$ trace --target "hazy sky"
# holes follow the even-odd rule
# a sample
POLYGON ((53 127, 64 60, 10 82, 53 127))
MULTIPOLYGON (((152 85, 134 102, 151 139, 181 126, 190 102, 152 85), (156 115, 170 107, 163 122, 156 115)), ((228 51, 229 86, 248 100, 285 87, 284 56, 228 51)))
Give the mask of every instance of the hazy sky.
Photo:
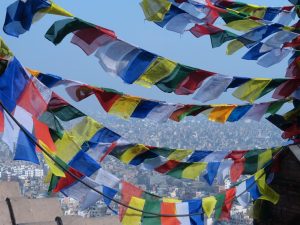
MULTIPOLYGON (((150 22, 144 20, 144 16, 139 5, 139 1, 127 0, 122 0, 118 1, 112 0, 103 1, 95 0, 76 0, 68 1, 56 0, 55 2, 71 12, 76 16, 83 19, 104 27, 114 30, 120 39, 121 39, 150 51, 182 63, 204 69, 230 75, 254 77, 283 77, 287 65, 286 61, 267 69, 261 67, 254 61, 241 60, 241 56, 247 51, 244 49, 233 56, 226 56, 226 45, 216 49, 211 48, 209 37, 195 38, 188 32, 181 36, 180 35, 161 28, 150 22)), ((130 94, 139 95, 145 97, 179 103, 179 102, 188 103, 194 102, 191 96, 179 96, 172 94, 167 94, 160 91, 155 87, 148 89, 134 85, 128 85, 123 83, 121 79, 115 78, 105 73, 100 66, 94 56, 86 56, 81 49, 70 43, 70 36, 59 45, 55 47, 52 43, 45 39, 44 35, 53 22, 63 17, 48 15, 40 21, 32 26, 30 31, 18 38, 7 36, 1 29, 0 34, 15 54, 24 65, 48 73, 56 74, 66 78, 82 81, 91 84, 103 87, 110 87, 130 94)), ((253 0, 247 2, 276 6, 289 5, 288 1, 279 0, 275 1, 263 0, 253 0)), ((14 1, 10 0, 1 0, 0 15, 0 23, 2 27, 4 20, 6 7, 14 1)), ((241 103, 236 99, 232 98, 228 93, 221 98, 213 102, 224 103, 241 103)))

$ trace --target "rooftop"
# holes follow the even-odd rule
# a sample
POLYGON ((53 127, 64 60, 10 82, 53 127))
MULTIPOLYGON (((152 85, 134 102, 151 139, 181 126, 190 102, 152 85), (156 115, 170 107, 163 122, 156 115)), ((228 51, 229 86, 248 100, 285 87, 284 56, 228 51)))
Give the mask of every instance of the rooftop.
POLYGON ((18 183, 16 182, 0 182, 0 225, 67 225, 114 225, 119 224, 117 217, 89 218, 84 218, 77 216, 64 216, 60 207, 59 201, 55 198, 33 199, 27 199, 22 196, 21 195, 18 183))

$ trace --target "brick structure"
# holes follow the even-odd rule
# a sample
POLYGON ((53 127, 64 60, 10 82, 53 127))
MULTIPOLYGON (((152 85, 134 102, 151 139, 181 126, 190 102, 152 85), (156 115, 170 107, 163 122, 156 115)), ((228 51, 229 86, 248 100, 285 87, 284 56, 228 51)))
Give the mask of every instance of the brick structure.
POLYGON ((279 173, 276 174, 274 179, 270 186, 280 194, 280 200, 277 205, 264 201, 260 201, 255 203, 254 212, 256 218, 259 218, 254 221, 254 225, 300 225, 300 166, 299 155, 300 153, 298 149, 298 159, 291 151, 287 151, 281 155, 280 169, 279 173))

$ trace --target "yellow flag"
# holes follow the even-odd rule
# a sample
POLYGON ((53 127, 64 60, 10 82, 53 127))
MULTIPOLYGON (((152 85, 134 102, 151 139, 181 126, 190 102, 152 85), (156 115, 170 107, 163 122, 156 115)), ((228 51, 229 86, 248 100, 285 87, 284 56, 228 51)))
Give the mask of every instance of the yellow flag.
POLYGON ((13 54, 5 43, 1 37, 0 38, 0 57, 7 58, 8 58, 12 56, 13 56, 13 54))
POLYGON ((81 148, 80 148, 69 134, 68 132, 65 132, 62 138, 57 140, 55 143, 55 144, 57 151, 56 153, 58 157, 67 163, 76 155, 81 148))
POLYGON ((181 161, 182 160, 188 156, 193 153, 193 150, 183 150, 177 149, 168 156, 168 160, 169 160, 181 161))
POLYGON ((263 18, 265 15, 267 8, 263 6, 253 5, 254 4, 249 4, 247 5, 237 9, 238 12, 241 13, 248 14, 246 15, 252 16, 258 18, 263 18))
POLYGON ((132 114, 140 102, 140 99, 135 97, 123 95, 113 104, 109 111, 109 114, 115 115, 125 119, 129 119, 132 114))
POLYGON ((269 186, 266 182, 266 174, 264 174, 264 170, 263 169, 259 171, 255 174, 255 179, 257 183, 257 185, 262 196, 258 199, 260 199, 272 202, 273 204, 277 204, 279 200, 280 197, 278 193, 277 193, 270 187, 269 186))
POLYGON ((141 8, 142 7, 146 20, 150 21, 154 21, 158 22, 163 20, 165 15, 169 10, 172 4, 166 0, 143 0, 140 4, 141 8))
POLYGON ((234 96, 239 99, 248 101, 252 103, 258 98, 259 98, 262 92, 267 86, 271 81, 273 79, 258 78, 256 79, 252 79, 244 84, 234 91, 233 96, 234 96))
POLYGON ((53 174, 51 171, 50 169, 44 179, 44 183, 49 184, 51 181, 53 174))
POLYGON ((148 150, 150 150, 147 147, 141 144, 139 144, 135 146, 128 149, 121 155, 120 160, 121 161, 127 164, 128 164, 137 156, 143 153, 148 150))
POLYGON ((208 218, 210 218, 215 208, 217 201, 215 197, 214 196, 210 196, 210 197, 203 198, 202 201, 202 206, 204 211, 208 218))
POLYGON ((176 67, 177 63, 161 57, 157 57, 154 61, 145 72, 145 73, 141 75, 137 81, 135 81, 135 83, 144 87, 149 88, 155 84, 159 81, 170 75, 174 70, 176 67))
POLYGON ((73 14, 72 14, 58 5, 52 1, 51 0, 51 4, 50 8, 49 8, 45 10, 42 10, 40 11, 45 13, 57 15, 69 17, 74 17, 73 14))
POLYGON ((254 28, 264 25, 262 23, 252 20, 244 19, 246 20, 238 20, 227 23, 226 26, 238 31, 242 31, 247 32, 254 28))
POLYGON ((225 123, 232 112, 236 107, 235 105, 229 105, 227 106, 222 106, 214 107, 214 108, 209 115, 209 120, 216 122, 225 123))
POLYGON ((68 163, 79 151, 84 142, 89 141, 96 133, 98 131, 103 127, 102 125, 90 117, 85 117, 81 122, 77 124, 69 131, 64 133, 63 137, 55 142, 56 147, 57 151, 57 156, 65 162, 68 163))
MULTIPOLYGON (((43 152, 44 158, 46 163, 49 167, 51 172, 52 173, 56 176, 61 177, 65 177, 65 173, 60 169, 61 168, 57 166, 54 161, 43 152)), ((39 139, 39 143, 43 149, 47 151, 47 153, 53 156, 54 158, 54 155, 48 147, 48 146, 41 141, 39 139)))
POLYGON ((90 140, 102 127, 103 129, 103 125, 98 122, 92 118, 87 116, 88 117, 84 117, 75 127, 70 130, 69 134, 73 137, 77 144, 81 147, 81 146, 84 142, 90 140))
POLYGON ((237 40, 234 40, 230 42, 227 46, 226 54, 229 55, 231 55, 237 51, 245 46, 241 41, 237 40))
POLYGON ((260 154, 259 153, 258 160, 258 169, 262 169, 268 161, 269 162, 272 158, 272 151, 273 150, 269 149, 265 151, 260 154))
POLYGON ((207 165, 207 163, 205 162, 202 162, 198 163, 194 163, 188 167, 183 170, 182 174, 182 178, 191 179, 195 179, 206 169, 207 165))
MULTIPOLYGON (((125 225, 140 225, 141 223, 142 216, 142 212, 141 212, 128 208, 122 220, 122 224, 125 225)), ((142 210, 144 209, 145 201, 144 199, 136 198, 137 197, 132 197, 130 201, 129 206, 133 207, 137 209, 142 210)))

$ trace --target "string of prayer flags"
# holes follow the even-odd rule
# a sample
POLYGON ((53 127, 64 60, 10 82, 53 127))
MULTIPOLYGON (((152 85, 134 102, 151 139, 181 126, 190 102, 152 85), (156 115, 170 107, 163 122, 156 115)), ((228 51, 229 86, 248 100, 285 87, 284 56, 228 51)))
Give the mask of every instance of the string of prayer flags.
MULTIPOLYGON (((257 107, 257 104, 251 105, 248 104, 244 105, 195 105, 173 104, 126 95, 111 89, 98 88, 82 84, 75 83, 70 85, 66 88, 67 92, 72 99, 76 101, 81 101, 93 94, 96 96, 103 109, 110 114, 118 116, 127 120, 130 117, 143 119, 148 118, 153 120, 157 119, 162 123, 161 117, 155 117, 151 116, 153 111, 157 111, 157 109, 165 108, 165 111, 161 111, 161 114, 163 114, 170 119, 179 122, 188 116, 196 116, 203 112, 205 116, 205 111, 212 109, 212 110, 208 115, 208 119, 212 121, 224 123, 227 122, 235 122, 243 118, 253 107, 257 107), (171 112, 169 108, 173 109, 171 112)), ((290 100, 279 100, 274 102, 262 103, 259 104, 268 104, 269 108, 265 111, 261 111, 262 115, 257 113, 257 117, 262 117, 263 113, 270 113, 274 114, 286 103, 290 100)))
MULTIPOLYGON (((200 114, 207 115, 206 111, 211 110, 208 116, 209 120, 222 123, 229 122, 235 122, 239 120, 244 119, 249 111, 251 112, 253 108, 257 108, 259 104, 268 106, 265 111, 256 111, 255 117, 259 119, 265 114, 268 113, 275 114, 284 105, 290 101, 288 100, 280 100, 258 104, 234 105, 227 104, 217 105, 196 105, 174 104, 127 95, 112 89, 94 87, 89 85, 69 80, 65 80, 61 77, 54 75, 41 73, 41 72, 28 69, 31 74, 39 79, 43 83, 51 87, 61 85, 67 86, 66 91, 73 100, 78 102, 83 100, 92 95, 95 95, 103 109, 110 114, 115 115, 121 118, 126 119, 130 118, 149 119, 155 120, 160 122, 164 122, 161 118, 170 119, 179 122, 188 116, 196 116, 200 114), (153 116, 153 112, 158 112, 160 109, 160 115, 153 116)), ((257 97, 257 89, 251 91, 251 87, 257 88, 255 84, 253 85, 249 84, 248 86, 242 86, 236 91, 254 93, 257 97)), ((272 80, 272 84, 268 85, 268 87, 264 89, 264 93, 259 95, 262 96, 268 93, 268 88, 272 88, 274 83, 280 83, 281 79, 276 80, 272 80)), ((65 113, 61 115, 66 115, 66 111, 65 113)), ((237 79, 234 80, 238 83, 237 79)))
MULTIPOLYGON (((224 8, 214 5, 208 1, 207 4, 197 3, 196 7, 193 2, 178 4, 164 0, 157 0, 153 1, 143 0, 142 5, 147 18, 154 20, 161 18, 162 21, 156 23, 161 26, 165 26, 170 30, 181 33, 184 32, 188 24, 195 23, 195 26, 190 30, 194 35, 198 37, 206 34, 210 34, 213 47, 217 47, 228 41, 233 40, 228 46, 227 52, 231 54, 244 46, 252 48, 256 51, 263 52, 258 54, 261 58, 257 63, 263 66, 268 67, 279 62, 291 52, 289 49, 281 49, 281 45, 299 36, 291 31, 295 28, 283 26, 279 23, 269 24, 260 23, 262 15, 258 12, 259 17, 254 17, 258 13, 253 12, 255 8, 260 10, 265 7, 255 7, 246 4, 239 8, 241 12, 235 11, 239 9, 224 8), (247 33, 241 36, 234 34, 229 31, 218 28, 212 25, 220 15, 229 27, 238 29, 247 27, 254 28, 247 33), (276 32, 284 32, 288 34, 286 38, 278 41, 274 46, 269 39, 266 44, 258 42, 276 32), (263 45, 259 48, 256 44, 263 45), (204 13, 204 17, 198 17, 204 13), (264 31, 262 35, 262 28, 264 31)), ((111 42, 116 39, 114 32, 104 28, 86 22, 77 18, 72 18, 59 22, 47 32, 46 37, 55 44, 59 44, 67 33, 75 32, 71 42, 84 50, 88 56, 97 50, 97 48, 111 42), (68 24, 67 29, 56 29, 68 24)), ((35 14, 49 13, 72 17, 72 15, 51 1, 43 0, 32 0, 27 2, 19 1, 12 4, 7 11, 7 16, 4 30, 10 35, 17 36, 29 29, 35 14), (22 25, 26 26, 23 29, 22 25)), ((277 9, 278 14, 283 14, 278 21, 284 24, 289 24, 286 14, 288 14, 292 21, 293 17, 289 15, 294 6, 277 9)), ((141 85, 148 87, 165 78, 161 75, 150 82, 139 81, 137 76, 135 81, 141 85)), ((136 51, 130 55, 125 51, 123 56, 127 55, 130 59, 137 54, 138 48, 131 46, 136 51)), ((276 8, 267 8, 266 12, 271 12, 274 14, 276 8)), ((120 71, 111 71, 114 73, 122 73, 124 69, 128 64, 124 65, 120 71)), ((100 58, 104 52, 100 51, 95 55, 100 58)), ((266 16, 266 20, 274 17, 266 16)), ((152 65, 150 60, 148 66, 152 65)), ((37 14, 35 18, 40 17, 37 14)), ((269 38, 274 41, 273 37, 269 38)), ((277 36, 285 36, 281 34, 277 36)))
POLYGON ((200 225, 205 224, 207 218, 211 218, 214 213, 215 220, 226 221, 230 220, 230 211, 236 198, 242 205, 243 207, 247 206, 250 202, 258 199, 262 199, 276 204, 279 199, 279 195, 266 184, 266 176, 264 170, 260 170, 253 176, 246 179, 239 184, 216 196, 211 196, 200 199, 196 199, 184 201, 173 199, 166 200, 166 199, 146 193, 137 187, 126 182, 122 182, 121 197, 122 202, 132 207, 134 207, 145 212, 139 212, 131 208, 121 207, 123 211, 119 214, 121 223, 124 225, 139 224, 143 225, 156 224, 168 225, 169 224, 195 224, 200 225), (208 217, 204 217, 205 214, 208 217))
POLYGON ((6 34, 17 37, 22 34, 29 30, 33 22, 39 19, 45 14, 51 14, 64 16, 68 17, 72 17, 73 15, 53 2, 49 0, 31 0, 25 1, 17 0, 9 6, 8 5, 6 17, 3 29, 6 34))
MULTIPOLYGON (((200 22, 191 21, 196 23, 189 31, 198 38, 204 35, 210 35, 212 47, 218 47, 227 41, 231 41, 227 47, 227 54, 231 55, 232 54, 243 47, 251 48, 250 49, 243 58, 249 60, 258 60, 258 64, 265 67, 269 67, 283 60, 291 51, 290 49, 283 49, 281 48, 294 47, 293 44, 289 46, 285 44, 295 39, 298 37, 298 32, 293 32, 296 26, 287 27, 294 18, 297 10, 294 6, 272 7, 268 7, 252 5, 241 3, 222 1, 215 2, 213 6, 206 3, 196 3, 192 1, 171 1, 173 7, 179 7, 173 13, 172 15, 174 19, 179 15, 183 15, 182 11, 191 15, 197 18, 204 12, 204 14, 210 11, 215 11, 215 16, 223 19, 227 26, 236 30, 242 29, 248 33, 238 35, 215 26, 212 22, 206 21, 207 18, 201 18, 200 22), (270 38, 263 43, 261 41, 270 35, 270 38), (244 28, 250 25, 254 29, 250 30, 244 28), (272 22, 276 18, 276 23, 272 22), (275 33, 274 37, 271 35, 275 33)), ((169 22, 170 18, 167 15, 165 16, 169 22)), ((186 27, 188 22, 192 22, 187 20, 186 27)))
MULTIPOLYGON (((276 17, 280 17, 277 19, 282 20, 282 17, 289 17, 294 7, 294 6, 271 7, 255 5, 253 4, 249 4, 242 2, 223 0, 221 1, 216 1, 218 2, 213 1, 214 6, 217 7, 221 8, 225 10, 229 10, 232 14, 231 14, 233 18, 235 16, 240 18, 243 17, 248 17, 252 19, 261 19, 267 21, 273 21, 276 17)), ((179 1, 175 0, 171 0, 169 1, 175 4, 177 3, 180 7, 188 8, 187 7, 186 5, 193 4, 198 7, 198 2, 187 0, 181 0, 179 1)))
MULTIPOLYGON (((204 174, 210 184, 212 183, 218 171, 221 161, 227 158, 231 158, 230 152, 211 152, 173 149, 161 148, 130 143, 121 138, 119 135, 109 130, 87 116, 81 122, 68 132, 64 132, 62 139, 58 139, 55 143, 57 149, 64 149, 68 148, 68 153, 58 150, 57 155, 66 162, 68 162, 81 150, 85 151, 93 158, 96 160, 102 159, 108 154, 117 158, 127 164, 136 166, 142 164, 147 169, 149 169, 178 178, 195 179, 206 170, 208 171, 204 174), (76 137, 75 141, 70 137, 76 137)), ((267 162, 271 158, 262 157, 263 162, 267 162)), ((261 154, 265 151, 255 151, 255 154, 261 154)), ((257 164, 263 165, 263 163, 261 162, 257 164)), ((255 159, 259 160, 258 155, 255 159)), ((250 172, 255 172, 255 170, 251 170, 250 172)))
MULTIPOLYGON (((277 193, 272 190, 266 183, 262 171, 260 171, 253 176, 241 182, 242 183, 246 184, 246 189, 241 192, 237 191, 235 187, 228 190, 223 194, 216 196, 212 196, 201 199, 197 199, 185 201, 163 198, 144 191, 128 182, 122 181, 121 190, 121 202, 124 204, 140 210, 144 210, 145 212, 137 212, 133 209, 121 206, 119 210, 120 221, 124 224, 148 224, 155 221, 160 224, 179 223, 184 221, 188 224, 203 224, 204 220, 204 213, 210 218, 214 210, 215 212, 216 218, 220 220, 225 220, 229 219, 231 207, 235 198, 239 199, 241 194, 249 193, 254 201, 259 198, 270 201, 274 204, 278 201, 279 197, 277 193), (159 216, 159 214, 175 215, 172 217, 159 216), (146 212, 157 213, 158 216, 146 214, 148 213, 146 212), (176 215, 192 215, 176 217, 176 215), (220 200, 220 196, 224 196, 220 200), (199 213, 199 215, 195 215, 195 213, 199 213)), ((62 178, 63 182, 60 181, 55 191, 62 190, 66 195, 74 198, 81 202, 90 193, 84 185, 78 183, 68 186, 72 183, 72 179, 67 181, 62 178)), ((81 176, 82 181, 87 182, 90 186, 97 187, 102 184, 101 183, 86 177, 81 176)), ((110 178, 106 181, 109 181, 113 177, 101 168, 102 173, 101 177, 103 178, 103 171, 105 176, 110 178)), ((106 191, 106 195, 112 198, 116 195, 117 191, 110 188, 109 190, 113 191, 111 195, 106 191)), ((119 183, 118 179, 114 177, 113 186, 119 183)), ((77 170, 69 169, 74 172, 77 170)), ((77 176, 81 173, 77 172, 77 176)), ((102 180, 102 182, 107 183, 107 182, 102 180)))
POLYGON ((237 2, 221 1, 215 3, 215 6, 219 7, 227 11, 226 15, 221 15, 221 16, 225 23, 231 22, 231 20, 237 21, 241 20, 242 21, 252 20, 254 22, 258 22, 262 23, 267 24, 273 21, 274 24, 279 24, 287 26, 289 25, 291 21, 295 19, 296 14, 295 12, 296 8, 293 6, 271 7, 261 6, 237 2), (230 18, 229 22, 226 17, 230 18))
POLYGON ((252 5, 244 3, 237 2, 220 1, 213 3, 209 1, 204 2, 182 1, 154 0, 156 1, 143 0, 140 4, 144 12, 146 19, 154 22, 158 25, 167 29, 181 34, 188 30, 195 36, 199 38, 204 35, 210 35, 212 47, 218 47, 227 41, 231 41, 228 45, 227 50, 227 54, 232 54, 243 47, 251 48, 244 58, 249 60, 249 55, 255 54, 256 59, 252 57, 251 60, 256 60, 260 57, 263 56, 258 62, 258 64, 265 67, 269 67, 279 62, 289 54, 291 50, 285 49, 281 49, 281 46, 287 42, 292 40, 299 35, 293 32, 293 28, 288 26, 295 17, 295 6, 273 7, 268 7, 252 5), (226 26, 234 30, 247 33, 241 35, 237 35, 214 24, 220 16, 226 24, 226 26), (276 37, 284 37, 281 32, 285 32, 288 36, 281 40, 277 40, 276 46, 271 44, 275 37, 272 37, 264 43, 259 42, 274 33, 281 33, 276 37), (187 29, 191 23, 195 25, 191 28, 187 29), (160 10, 165 13, 160 14, 160 10), (151 16, 148 15, 151 11, 151 16), (271 22, 276 19, 276 22, 271 22), (273 57, 275 55, 278 57, 273 57))
MULTIPOLYGON (((124 82, 130 84, 134 83, 142 86, 148 88, 154 85, 163 91, 169 93, 173 92, 180 95, 189 95, 194 93, 198 90, 193 99, 205 102, 218 98, 224 92, 231 87, 236 89, 234 96, 242 100, 253 102, 263 96, 279 87, 284 83, 287 83, 291 80, 286 78, 280 79, 267 79, 271 82, 267 84, 267 80, 262 78, 247 78, 227 76, 187 66, 156 55, 140 48, 135 47, 123 41, 116 39, 115 35, 110 35, 109 38, 104 38, 105 41, 94 42, 98 44, 93 46, 93 51, 98 47, 95 56, 99 59, 99 63, 106 72, 119 76, 124 82)), ((46 37, 57 45, 56 39, 62 40, 56 35, 59 34, 65 36, 69 33, 75 31, 81 33, 80 37, 88 36, 91 29, 85 29, 93 25, 76 18, 56 21, 47 32, 46 37), (72 26, 75 24, 82 24, 79 26, 72 26)), ((286 98, 292 95, 298 86, 297 81, 293 87, 289 87, 287 92, 272 97, 276 98, 286 98)), ((93 52, 89 49, 84 49, 85 52, 93 52)), ((272 54, 276 52, 272 51, 266 54, 272 54)), ((133 105, 138 103, 133 101, 133 105)), ((84 48, 82 44, 80 48, 84 48)), ((128 113, 132 112, 129 109, 128 113)))
POLYGON ((252 174, 262 168, 272 160, 272 155, 278 151, 278 148, 264 150, 238 151, 221 152, 205 151, 197 151, 174 149, 160 148, 136 144, 127 143, 122 141, 119 145, 117 141, 115 146, 111 148, 109 154, 117 158, 124 163, 130 165, 137 166, 142 164, 145 169, 151 170, 180 179, 184 178, 187 179, 195 179, 202 174, 209 184, 212 184, 220 169, 222 163, 223 165, 222 170, 225 170, 223 161, 228 159, 235 160, 233 164, 226 164, 231 174, 231 178, 234 182, 237 181, 242 174, 252 174))
MULTIPOLYGON (((114 32, 87 22, 77 18, 62 20, 55 23, 49 30, 46 35, 49 40, 56 44, 60 43, 63 38, 71 32, 75 33, 72 42, 82 48, 87 54, 91 54, 98 49, 96 55, 99 59, 102 66, 107 72, 119 75, 126 83, 136 83, 145 87, 149 87, 155 85, 165 92, 174 92, 177 94, 192 94, 199 88, 199 93, 195 95, 195 99, 206 101, 217 98, 220 94, 228 88, 232 88, 230 78, 210 72, 201 70, 176 63, 131 45, 127 43, 116 39, 114 32), (227 83, 220 82, 213 90, 211 85, 207 87, 207 83, 216 84, 217 77, 227 81, 227 83), (205 82, 205 85, 201 87, 202 82, 207 79, 211 82, 205 82), (208 96, 202 94, 208 94, 207 88, 212 90, 208 96)), ((257 41, 275 31, 268 31, 270 25, 267 30, 254 39, 257 41)), ((278 47, 280 44, 275 44, 277 39, 273 36, 270 41, 263 46, 273 46, 273 44, 278 47)), ((288 40, 294 37, 287 34, 288 39, 283 40, 288 40)), ((276 54, 272 51, 267 54, 276 54)), ((279 37, 279 43, 283 42, 279 37)), ((248 39, 244 36, 242 40, 248 39)), ((285 95, 280 97, 289 97, 285 95)), ((235 82, 234 78, 231 82, 235 82)), ((260 26, 258 29, 262 29, 260 26)), ((280 57, 276 57, 278 60, 280 57)))

